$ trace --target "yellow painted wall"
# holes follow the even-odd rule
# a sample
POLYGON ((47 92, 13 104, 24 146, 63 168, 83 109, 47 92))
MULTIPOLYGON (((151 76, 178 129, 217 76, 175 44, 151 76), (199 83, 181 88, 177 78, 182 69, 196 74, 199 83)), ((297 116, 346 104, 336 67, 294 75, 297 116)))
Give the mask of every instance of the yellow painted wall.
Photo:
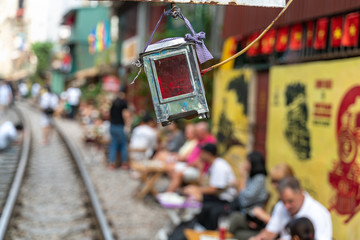
POLYGON ((351 59, 273 67, 270 72, 269 97, 268 102, 267 153, 268 169, 281 162, 288 162, 293 168, 296 175, 300 180, 305 190, 325 206, 331 210, 333 225, 334 238, 338 240, 360 240, 360 213, 355 212, 360 209, 360 167, 360 58, 351 59), (341 131, 349 134, 341 135, 341 131), (338 119, 343 119, 341 125, 338 119))

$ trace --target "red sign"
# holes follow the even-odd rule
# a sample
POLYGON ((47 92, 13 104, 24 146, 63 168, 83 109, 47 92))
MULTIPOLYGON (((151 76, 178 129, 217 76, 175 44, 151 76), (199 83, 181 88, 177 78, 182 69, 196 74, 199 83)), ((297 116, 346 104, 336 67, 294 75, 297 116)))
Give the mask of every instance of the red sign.
POLYGON ((321 80, 317 80, 315 83, 315 87, 318 89, 331 89, 332 87, 332 80, 326 79, 319 79, 321 80))
POLYGON ((315 40, 314 43, 314 49, 318 50, 325 49, 326 45, 326 41, 328 32, 328 19, 326 18, 321 18, 317 20, 315 40))
POLYGON ((300 50, 302 47, 303 32, 303 28, 302 24, 295 24, 297 25, 292 26, 291 30, 290 41, 289 48, 292 50, 300 50))
POLYGON ((262 40, 261 43, 261 53, 264 54, 271 54, 273 51, 275 43, 276 31, 277 30, 274 29, 270 30, 264 35, 262 40))
POLYGON ((105 91, 112 92, 118 92, 120 89, 120 80, 115 76, 114 76, 108 75, 110 76, 105 76, 103 79, 103 86, 102 86, 105 91))
POLYGON ((343 21, 343 17, 341 16, 337 16, 339 17, 333 17, 331 20, 331 46, 334 47, 340 47, 341 45, 342 33, 343 21))
MULTIPOLYGON (((249 49, 247 52, 247 55, 251 57, 256 56, 259 54, 260 47, 259 42, 255 42, 249 49)), ((255 33, 251 35, 247 40, 247 45, 248 45, 257 38, 260 34, 259 33, 255 33)))
POLYGON ((347 15, 346 14, 345 20, 344 33, 342 37, 342 45, 346 47, 350 47, 357 46, 358 42, 359 24, 359 13, 355 12, 356 13, 351 13, 347 15))
POLYGON ((288 42, 289 31, 289 27, 283 27, 278 30, 278 33, 275 47, 277 52, 285 52, 283 51, 287 50, 288 42))
POLYGON ((312 21, 306 23, 306 30, 307 28, 306 35, 306 46, 307 48, 311 48, 313 43, 314 27, 314 22, 312 21))

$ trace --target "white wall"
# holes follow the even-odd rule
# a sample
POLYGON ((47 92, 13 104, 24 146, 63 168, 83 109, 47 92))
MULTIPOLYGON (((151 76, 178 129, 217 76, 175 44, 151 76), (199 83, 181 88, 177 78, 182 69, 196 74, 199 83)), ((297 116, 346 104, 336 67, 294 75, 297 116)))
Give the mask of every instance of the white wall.
POLYGON ((0 76, 7 76, 11 72, 12 68, 12 57, 14 46, 13 40, 15 36, 16 32, 14 31, 15 25, 15 19, 17 8, 17 1, 11 0, 0 0, 0 7, 1 11, 0 16, 0 27, 1 25, 0 32, 0 76))
POLYGON ((82 1, 78 0, 25 0, 25 20, 28 25, 27 31, 28 39, 31 43, 39 41, 50 41, 55 42, 59 39, 58 36, 59 27, 63 16, 66 12, 72 8, 78 7, 82 5, 82 1))
POLYGON ((25 36, 26 45, 24 51, 30 50, 31 43, 42 41, 46 41, 57 42, 59 38, 59 28, 62 18, 66 12, 73 8, 80 7, 88 1, 82 0, 24 0, 24 12, 23 21, 24 27, 22 30, 17 24, 16 14, 18 6, 18 0, 0 0, 0 76, 11 76, 15 71, 13 66, 16 59, 21 53, 15 49, 14 40, 18 33, 23 33, 25 36))
MULTIPOLYGON (((24 4, 25 11, 24 20, 26 25, 27 35, 27 40, 31 43, 39 41, 47 41, 47 33, 48 11, 49 13, 48 6, 48 0, 26 0, 24 4)), ((56 0, 52 2, 57 2, 56 0)))

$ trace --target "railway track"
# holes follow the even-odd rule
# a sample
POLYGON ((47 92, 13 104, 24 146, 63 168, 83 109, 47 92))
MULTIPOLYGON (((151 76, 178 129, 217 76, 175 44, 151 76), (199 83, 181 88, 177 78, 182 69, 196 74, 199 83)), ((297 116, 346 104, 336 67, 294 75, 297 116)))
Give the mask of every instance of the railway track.
POLYGON ((112 235, 94 190, 77 151, 73 146, 70 139, 57 130, 53 132, 50 144, 41 146, 41 116, 40 112, 30 111, 21 105, 20 110, 24 124, 25 131, 23 143, 16 173, 9 192, 4 194, 8 196, 0 218, 0 239, 113 239, 112 235))
POLYGON ((20 151, 21 149, 19 145, 13 145, 12 148, 8 150, 1 153, 0 162, 0 215, 3 209, 6 202, 6 199, 10 190, 12 181, 16 172, 20 151))
MULTIPOLYGON (((19 158, 21 150, 21 146, 19 142, 15 144, 12 144, 11 148, 9 148, 0 152, 0 216, 2 212, 6 202, 7 197, 11 187, 11 184, 13 180, 18 166, 19 158)), ((1 113, 1 117, 0 124, 4 123, 5 121, 20 122, 20 117, 18 112, 14 109, 10 109, 5 113, 1 113)))

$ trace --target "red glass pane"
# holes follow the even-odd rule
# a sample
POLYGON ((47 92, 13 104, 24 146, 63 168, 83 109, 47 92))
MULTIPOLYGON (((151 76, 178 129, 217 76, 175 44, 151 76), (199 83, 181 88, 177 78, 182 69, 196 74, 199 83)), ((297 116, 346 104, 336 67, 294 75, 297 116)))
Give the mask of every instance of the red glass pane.
POLYGON ((157 60, 154 61, 155 65, 162 97, 164 99, 181 95, 193 92, 193 88, 190 79, 190 77, 185 54, 174 56, 157 60))

